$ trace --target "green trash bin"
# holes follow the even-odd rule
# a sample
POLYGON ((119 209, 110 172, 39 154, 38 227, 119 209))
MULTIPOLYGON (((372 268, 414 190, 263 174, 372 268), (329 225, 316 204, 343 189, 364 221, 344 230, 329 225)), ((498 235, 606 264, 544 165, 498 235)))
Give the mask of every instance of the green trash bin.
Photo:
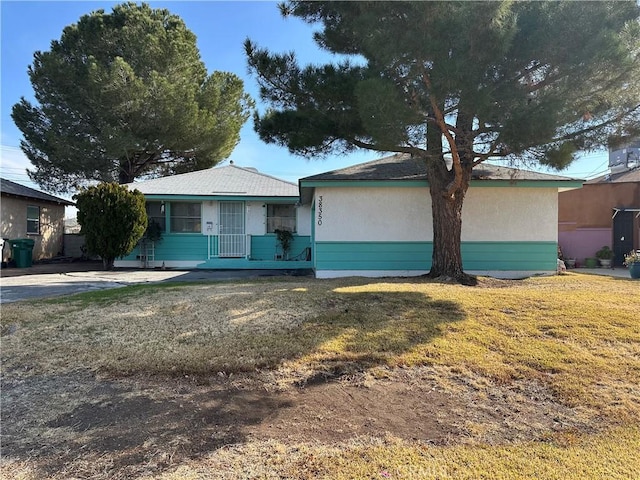
POLYGON ((16 239, 10 241, 12 249, 12 255, 15 262, 17 268, 26 268, 32 266, 32 261, 33 249, 35 242, 33 239, 25 238, 27 239, 16 239))

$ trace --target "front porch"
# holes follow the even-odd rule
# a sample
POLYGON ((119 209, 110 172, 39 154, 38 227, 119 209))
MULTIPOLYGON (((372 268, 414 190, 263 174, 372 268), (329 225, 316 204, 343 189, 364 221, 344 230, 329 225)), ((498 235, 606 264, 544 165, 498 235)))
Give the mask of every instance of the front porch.
POLYGON ((275 235, 212 235, 167 233, 159 242, 138 245, 131 254, 115 262, 115 267, 138 268, 167 268, 257 270, 296 270, 309 269, 313 267, 311 256, 311 241, 309 236, 294 236, 290 251, 286 257, 279 246, 275 235))

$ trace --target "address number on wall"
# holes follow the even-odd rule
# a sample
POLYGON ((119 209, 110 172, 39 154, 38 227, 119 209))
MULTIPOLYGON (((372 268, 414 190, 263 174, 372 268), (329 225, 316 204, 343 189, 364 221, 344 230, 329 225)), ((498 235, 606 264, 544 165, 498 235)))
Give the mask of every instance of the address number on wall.
POLYGON ((321 194, 318 198, 317 213, 318 211, 317 220, 317 225, 321 227, 323 220, 323 197, 321 194))

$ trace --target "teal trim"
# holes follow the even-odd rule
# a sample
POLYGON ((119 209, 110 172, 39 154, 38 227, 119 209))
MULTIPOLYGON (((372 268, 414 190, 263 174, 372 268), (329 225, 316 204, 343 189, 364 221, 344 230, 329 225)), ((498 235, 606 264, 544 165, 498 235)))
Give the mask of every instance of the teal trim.
MULTIPOLYGON (((317 270, 429 270, 431 266, 432 242, 315 242, 315 265, 317 270)), ((464 270, 525 271, 555 271, 557 256, 557 242, 463 242, 461 246, 464 270)))
POLYGON ((163 200, 167 202, 174 201, 255 201, 273 203, 295 203, 299 200, 299 196, 283 197, 257 197, 237 195, 212 195, 208 196, 196 195, 178 195, 144 194, 146 199, 153 201, 163 200))
POLYGON ((533 271, 538 270, 555 271, 557 267, 557 242, 533 242, 463 242, 461 246, 464 270, 496 270, 533 271))
MULTIPOLYGON (((154 244, 154 260, 156 264, 163 261, 202 261, 220 268, 242 268, 233 265, 240 265, 244 262, 249 263, 255 261, 274 261, 276 252, 281 251, 276 246, 277 240, 275 235, 257 236, 251 236, 251 258, 216 258, 208 259, 208 237, 202 234, 176 233, 165 233, 160 241, 154 244)), ((311 242, 310 236, 294 236, 290 253, 291 257, 297 256, 310 246, 311 242)), ((131 253, 121 260, 135 261, 139 259, 140 247, 136 247, 131 253)), ((212 237, 212 250, 217 250, 217 237, 212 237)), ((307 268, 311 268, 311 262, 304 262, 307 268)), ((292 268, 287 266, 281 266, 281 268, 292 268)), ((284 263, 279 260, 279 264, 284 263)), ((253 268, 257 268, 254 264, 253 268)), ((210 266, 208 268, 215 268, 210 266)))
MULTIPOLYGON (((162 239, 154 244, 154 256, 155 262, 169 261, 193 261, 206 260, 208 256, 207 248, 208 242, 208 237, 198 233, 164 233, 162 239)), ((123 258, 123 260, 137 260, 140 253, 140 247, 136 247, 129 255, 123 258)))
MULTIPOLYGON (((273 234, 269 234, 264 236, 251 236, 251 260, 274 260, 276 253, 281 253, 281 249, 278 244, 277 237, 273 234)), ((293 241, 291 245, 289 256, 292 257, 298 256, 299 254, 303 253, 304 249, 311 245, 311 237, 294 235, 293 241)))
POLYGON ((317 270, 428 270, 431 264, 432 246, 431 242, 323 242, 317 241, 315 245, 315 261, 317 270))
POLYGON ((259 260, 250 260, 243 258, 237 258, 223 259, 213 258, 197 265, 196 268, 200 269, 247 270, 289 270, 312 269, 312 262, 308 261, 291 261, 259 260))
MULTIPOLYGON (((540 188, 581 188, 584 182, 576 180, 472 180, 469 187, 517 187, 540 188)), ((358 187, 429 187, 429 183, 425 180, 416 181, 412 180, 367 181, 363 180, 359 181, 337 181, 302 181, 300 184, 301 188, 328 187, 348 187, 346 188, 358 187)))
POLYGON ((218 252, 219 250, 219 238, 216 234, 216 236, 212 236, 211 241, 209 248, 210 248, 210 252, 208 252, 208 254, 212 252, 218 252))

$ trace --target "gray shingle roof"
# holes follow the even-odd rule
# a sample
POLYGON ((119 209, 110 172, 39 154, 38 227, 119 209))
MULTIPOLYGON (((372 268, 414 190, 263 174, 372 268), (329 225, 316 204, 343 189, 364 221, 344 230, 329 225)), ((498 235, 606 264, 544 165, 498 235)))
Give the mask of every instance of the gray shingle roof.
POLYGON ((261 197, 298 197, 298 189, 297 185, 259 172, 252 168, 245 168, 234 165, 223 166, 177 175, 128 184, 128 189, 137 189, 144 194, 151 195, 183 195, 216 196, 261 197))
MULTIPOLYGON (((301 179, 301 182, 328 181, 379 181, 390 180, 394 181, 411 180, 427 180, 427 172, 424 162, 407 154, 398 154, 341 169, 323 173, 301 179)), ((472 180, 498 180, 571 181, 576 181, 572 178, 500 166, 484 163, 473 169, 472 180)))
POLYGON ((3 195, 8 195, 22 197, 29 199, 38 199, 36 200, 63 205, 74 205, 74 203, 70 201, 33 189, 5 179, 0 179, 0 190, 3 195))
POLYGON ((635 169, 630 170, 611 174, 598 177, 593 179, 586 182, 588 184, 596 184, 619 183, 625 183, 640 182, 640 167, 636 167, 635 169))
POLYGON ((426 180, 427 177, 425 165, 417 159, 405 154, 394 155, 344 168, 323 173, 303 178, 301 181, 366 181, 389 180, 426 180))

